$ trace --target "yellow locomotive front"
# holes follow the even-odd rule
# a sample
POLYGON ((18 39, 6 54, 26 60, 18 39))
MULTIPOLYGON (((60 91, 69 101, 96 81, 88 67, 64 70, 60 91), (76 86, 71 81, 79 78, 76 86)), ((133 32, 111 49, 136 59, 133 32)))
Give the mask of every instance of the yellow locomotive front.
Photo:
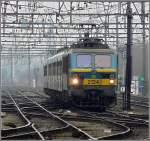
POLYGON ((115 91, 117 83, 117 56, 115 52, 113 50, 109 49, 89 49, 91 50, 85 49, 76 49, 70 54, 69 71, 69 93, 72 97, 72 101, 77 105, 79 105, 85 107, 103 107, 101 108, 107 107, 113 103, 115 102, 116 94, 115 96, 115 91))

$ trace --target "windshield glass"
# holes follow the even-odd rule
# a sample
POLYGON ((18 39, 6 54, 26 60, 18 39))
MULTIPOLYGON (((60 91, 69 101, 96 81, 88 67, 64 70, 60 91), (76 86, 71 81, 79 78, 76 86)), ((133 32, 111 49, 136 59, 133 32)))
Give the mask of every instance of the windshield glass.
POLYGON ((95 58, 95 67, 100 67, 107 68, 111 67, 111 56, 109 55, 96 55, 95 58))
POLYGON ((91 55, 87 55, 81 54, 83 55, 77 55, 77 67, 91 67, 91 62, 92 58, 91 60, 91 55))

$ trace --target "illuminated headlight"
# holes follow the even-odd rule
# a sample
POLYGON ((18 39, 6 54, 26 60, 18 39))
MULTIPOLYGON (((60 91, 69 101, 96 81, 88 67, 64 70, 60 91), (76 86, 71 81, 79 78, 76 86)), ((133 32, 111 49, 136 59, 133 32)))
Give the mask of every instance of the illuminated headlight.
POLYGON ((111 78, 109 82, 111 83, 109 84, 114 84, 114 80, 112 79, 111 78))
POLYGON ((78 85, 79 83, 79 82, 78 78, 73 78, 72 81, 73 86, 74 85, 78 85))

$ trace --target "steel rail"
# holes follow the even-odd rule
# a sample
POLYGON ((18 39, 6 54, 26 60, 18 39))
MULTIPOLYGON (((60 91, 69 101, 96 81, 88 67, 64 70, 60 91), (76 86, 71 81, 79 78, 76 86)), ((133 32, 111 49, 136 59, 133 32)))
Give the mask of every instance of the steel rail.
POLYGON ((130 97, 136 100, 140 100, 144 101, 149 102, 149 98, 148 97, 136 96, 133 95, 130 97))
POLYGON ((130 121, 131 119, 131 123, 133 120, 133 123, 141 124, 148 125, 148 122, 145 120, 138 118, 134 117, 130 117, 129 114, 122 113, 118 113, 110 110, 107 110, 107 112, 120 117, 129 119, 130 121))
MULTIPOLYGON (((32 112, 31 113, 26 111, 23 112, 27 115, 32 115, 33 117, 33 115, 37 117, 37 116, 44 117, 45 117, 49 118, 49 115, 46 116, 45 114, 41 114, 40 112, 40 114, 32 112)), ((67 123, 66 126, 61 127, 49 130, 48 129, 49 133, 51 131, 55 131, 58 130, 56 131, 66 129, 70 127, 69 123, 68 125, 67 123)), ((22 110, 29 109, 31 110, 31 107, 25 107, 21 108, 22 110)), ((32 110, 38 110, 36 109, 39 108, 39 106, 35 106, 37 107, 32 107, 32 110), (35 109, 34 109, 34 108, 35 108, 35 109)), ((39 131, 42 132, 46 132, 44 131, 39 131)))
POLYGON ((148 102, 146 102, 142 100, 131 100, 131 104, 132 103, 138 104, 139 103, 144 106, 148 108, 149 106, 148 102))
POLYGON ((83 134, 89 138, 93 140, 97 139, 95 138, 94 138, 90 135, 80 129, 73 125, 60 118, 60 117, 55 115, 46 109, 42 106, 36 102, 32 100, 25 96, 23 97, 25 97, 29 100, 36 104, 37 105, 46 112, 48 113, 53 117, 59 120, 60 121, 61 121, 69 125, 74 129, 83 134))
POLYGON ((10 103, 6 104, 1 104, 1 107, 2 111, 6 109, 9 109, 10 108, 15 110, 16 108, 13 103, 10 103))
POLYGON ((57 116, 53 114, 42 106, 36 102, 30 99, 26 96, 23 96, 20 91, 21 90, 17 90, 17 92, 28 100, 30 101, 39 107, 44 111, 50 115, 52 117, 63 123, 65 123, 65 124, 70 126, 68 127, 72 127, 71 128, 85 136, 85 137, 93 140, 97 139, 92 137, 92 136, 85 132, 73 125, 69 123, 57 116))
MULTIPOLYGON (((81 115, 82 116, 77 117, 80 119, 81 118, 87 118, 88 119, 89 118, 95 120, 104 120, 104 121, 109 123, 112 124, 116 125, 118 127, 123 128, 124 131, 119 133, 116 133, 109 135, 101 137, 98 137, 97 140, 106 139, 111 139, 118 138, 122 136, 128 135, 131 131, 132 130, 128 127, 122 124, 117 122, 110 119, 106 119, 99 117, 98 117, 93 114, 95 112, 93 112, 89 114, 90 113, 79 109, 77 109, 81 115)), ((67 118, 69 118, 75 118, 70 115, 69 116, 69 117, 68 116, 67 114, 67 118)), ((59 115, 63 118, 64 117, 65 119, 66 115, 59 115)))
MULTIPOLYGON (((112 137, 119 137, 117 136, 128 134, 130 132, 130 128, 121 124, 117 123, 113 121, 105 120, 111 123, 112 125, 112 123, 120 127, 123 127, 125 131, 121 133, 114 134, 106 137, 106 136, 98 138, 92 138, 95 139, 106 139, 112 137)), ((43 109, 47 111, 47 109, 45 109, 45 108, 41 106, 36 102, 33 101, 33 102, 37 104, 41 107, 43 108, 41 109, 43 109)), ((57 116, 51 112, 50 113, 59 119, 61 118, 59 116, 57 116)), ((33 100, 29 99, 27 96, 23 96, 25 97, 31 101, 33 100)), ((76 128, 78 129, 77 126, 76 128)), ((20 92, 19 91, 19 93, 20 93, 20 92)), ((49 111, 48 110, 48 112, 49 112, 49 111)), ((61 119, 61 120, 62 120, 63 119, 61 119)))
MULTIPOLYGON (((1 138, 3 139, 14 139, 27 138, 27 136, 30 136, 36 134, 36 131, 33 131, 25 133, 20 133, 16 135, 12 135, 4 137, 1 138)), ((69 125, 66 125, 66 126, 59 128, 52 129, 47 131, 48 130, 44 131, 46 130, 42 131, 40 131, 41 134, 45 132, 50 132, 54 131, 58 130, 56 131, 63 130, 69 127, 69 125)), ((25 128, 18 128, 18 130, 17 131, 15 130, 16 133, 18 131, 23 130, 24 132, 25 128)), ((31 103, 34 104, 31 102, 27 104, 26 102, 27 105, 25 106, 31 106, 31 103)), ((22 107, 22 104, 26 104, 24 103, 19 103, 19 108, 21 106, 22 107)), ((24 107, 19 109, 22 111, 25 107, 24 107)), ((28 113, 24 112, 22 112, 26 115, 28 113)), ((10 130, 5 130, 8 132, 10 132, 10 130)), ((39 108, 37 105, 36 108, 38 107, 39 108)), ((34 107, 33 105, 32 108, 34 107)))
POLYGON ((129 115, 122 113, 115 112, 110 110, 105 111, 107 112, 101 113, 93 112, 81 111, 84 113, 89 114, 87 115, 92 116, 96 118, 110 119, 114 121, 114 122, 121 123, 125 123, 130 124, 128 123, 134 124, 143 125, 147 126, 148 124, 149 123, 145 120, 138 118, 134 117, 130 117, 129 115))
MULTIPOLYGON (((141 127, 145 126, 143 127, 148 127, 149 122, 148 121, 139 119, 140 118, 132 118, 126 115, 120 114, 117 113, 118 114, 117 115, 121 116, 121 117, 118 117, 118 119, 119 120, 114 120, 114 122, 116 122, 122 124, 124 124, 128 126, 128 125, 130 126, 134 125, 132 126, 143 126, 141 127), (124 119, 125 118, 130 118, 130 121, 123 120, 121 123, 119 119, 122 117, 124 119), (134 119, 136 121, 133 122, 132 120, 134 119)), ((120 136, 118 133, 118 136, 117 134, 115 138, 115 136, 113 137, 109 136, 111 137, 98 138, 101 139, 115 139, 119 137, 119 140, 121 136, 122 137, 121 133, 120 136)), ((115 114, 116 116, 116 113, 117 112, 107 112, 108 115, 109 113, 108 119, 112 119, 113 120, 113 118, 112 118, 115 114)), ((94 116, 96 117, 95 118, 99 118, 99 117, 103 118, 103 115, 99 116, 100 115, 96 116, 95 116, 95 114, 96 113, 92 112, 89 114, 89 111, 88 114, 92 116, 94 116)), ((98 114, 100 114, 99 112, 98 114)))
POLYGON ((31 137, 31 136, 35 135, 33 136, 37 135, 36 131, 31 131, 33 132, 24 133, 17 135, 13 135, 5 137, 2 137, 2 140, 5 140, 16 139, 20 138, 21 140, 25 138, 27 138, 27 136, 31 137))
MULTIPOLYGON (((118 133, 111 135, 98 138, 92 138, 95 139, 110 139, 114 138, 112 139, 122 137, 124 135, 126 135, 130 133, 130 128, 126 126, 124 126, 124 129, 128 129, 120 133, 118 133)), ((25 96, 19 91, 17 90, 19 94, 20 92, 20 96, 21 95, 27 99, 32 102, 39 107, 41 107, 41 110, 42 108, 45 112, 45 110, 49 112, 48 113, 50 112, 42 106, 36 102, 30 99, 28 98, 30 97, 25 96)), ((122 124, 118 122, 118 123, 116 122, 118 121, 114 121, 107 119, 100 118, 102 119, 112 123, 112 122, 115 123, 116 123, 120 125, 122 128, 122 124)), ((61 118, 58 116, 57 116, 51 112, 49 113, 51 113, 50 116, 51 114, 55 116, 54 117, 62 120, 62 118, 61 118)), ((92 117, 95 118, 93 117, 97 118, 97 117, 93 115, 95 114, 91 114, 92 117)), ((139 123, 141 120, 138 120, 139 123)), ((77 129, 78 131, 78 128, 77 129)))
MULTIPOLYGON (((2 139, 8 139, 14 137, 12 136, 16 136, 14 134, 19 131, 20 132, 24 131, 25 130, 31 130, 32 128, 31 127, 31 123, 27 123, 26 125, 17 127, 16 128, 2 129, 1 131, 2 139), (12 134, 14 135, 11 135, 12 134)), ((11 108, 3 109, 2 107, 2 112, 3 110, 7 112, 10 111, 11 112, 15 110, 11 108)), ((19 132, 19 134, 18 137, 20 134, 19 132)))
MULTIPOLYGON (((40 139, 45 140, 43 136, 41 134, 34 126, 35 125, 31 123, 28 119, 22 112, 15 101, 11 95, 9 91, 8 90, 8 94, 11 99, 14 103, 17 109, 21 115, 26 121, 30 126, 31 124, 31 126, 38 135, 39 135, 40 139)), ((9 129, 9 131, 10 131, 10 130, 9 129)))
MULTIPOLYGON (((140 99, 148 101, 149 99, 150 98, 145 96, 139 95, 135 95, 131 94, 131 98, 134 99, 142 100, 140 99)), ((120 93, 120 95, 123 95, 123 93, 120 93)), ((119 95, 118 94, 118 96, 119 96, 119 95)))
MULTIPOLYGON (((107 136, 99 137, 95 139, 108 139, 111 138, 109 139, 114 138, 119 137, 119 136, 128 134, 130 132, 130 128, 127 127, 123 125, 117 123, 117 125, 115 122, 109 121, 105 119, 99 118, 95 119, 95 116, 93 119, 93 116, 89 117, 91 116, 86 116, 82 115, 78 117, 70 116, 66 115, 68 116, 63 115, 59 115, 62 119, 67 119, 65 118, 70 119, 79 119, 83 118, 81 119, 94 120, 92 121, 98 120, 102 120, 100 121, 104 120, 106 123, 106 121, 112 124, 112 123, 118 126, 119 127, 123 128, 125 131, 122 131, 124 132, 114 134, 107 136)), ((28 113, 26 113, 26 114, 38 116, 45 116, 48 117, 45 115, 39 114, 32 112, 28 113)), ((53 114, 58 115, 58 113, 57 114, 53 112, 53 114)))
MULTIPOLYGON (((147 108, 149 108, 149 104, 145 102, 143 102, 139 100, 131 100, 131 105, 142 107, 147 108)), ((124 100, 122 98, 119 97, 116 99, 120 100, 124 100)))
POLYGON ((136 114, 132 113, 134 114, 127 114, 131 117, 135 118, 144 119, 147 123, 147 119, 149 119, 149 114, 136 114))

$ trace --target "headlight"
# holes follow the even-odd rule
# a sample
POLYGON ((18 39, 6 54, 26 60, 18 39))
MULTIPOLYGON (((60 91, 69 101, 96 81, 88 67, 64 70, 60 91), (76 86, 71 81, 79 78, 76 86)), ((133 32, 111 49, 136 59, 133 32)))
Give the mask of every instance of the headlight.
POLYGON ((79 83, 79 79, 77 78, 73 78, 72 81, 73 86, 74 85, 78 85, 79 83))
POLYGON ((109 82, 111 83, 109 84, 114 84, 115 81, 112 79, 111 78, 109 82))

